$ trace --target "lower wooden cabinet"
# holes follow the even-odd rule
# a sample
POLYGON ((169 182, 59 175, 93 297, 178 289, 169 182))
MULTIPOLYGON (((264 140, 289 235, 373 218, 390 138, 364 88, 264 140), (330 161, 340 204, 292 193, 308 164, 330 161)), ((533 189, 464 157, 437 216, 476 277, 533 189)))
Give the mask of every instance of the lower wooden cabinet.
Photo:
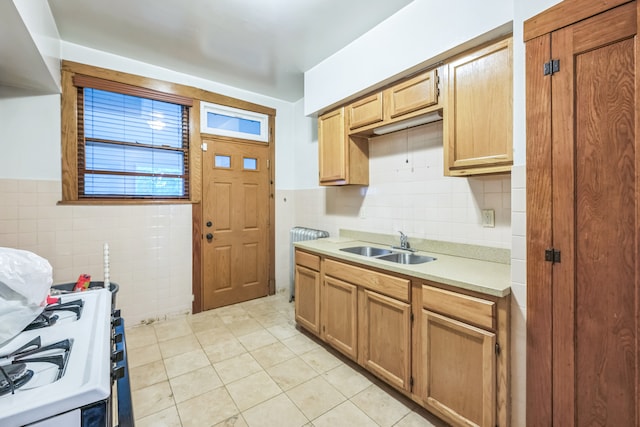
POLYGON ((295 296, 295 321, 316 335, 320 335, 320 291, 321 287, 319 267, 320 269, 320 258, 316 255, 309 254, 301 251, 296 251, 295 258, 296 263, 295 268, 294 282, 295 296))
POLYGON ((452 425, 490 427, 510 425, 509 376, 509 296, 501 298, 463 293, 447 289, 435 283, 414 282, 412 290, 414 317, 419 320, 413 323, 413 355, 414 399, 427 409, 452 425))
POLYGON ((323 313, 322 320, 322 336, 324 340, 349 357, 356 360, 358 348, 357 343, 358 338, 357 299, 357 287, 344 281, 327 276, 323 279, 322 300, 323 313))
POLYGON ((366 368, 394 386, 405 391, 410 391, 411 363, 411 305, 366 289, 359 289, 359 332, 360 352, 359 363, 366 368))
POLYGON ((496 335, 492 333, 444 316, 421 309, 420 361, 424 370, 421 378, 417 378, 418 386, 417 392, 425 406, 455 425, 466 425, 492 427, 496 426, 495 419, 496 397, 495 388, 496 374, 495 351, 496 335))
POLYGON ((500 298, 452 288, 445 285, 383 272, 323 256, 301 252, 296 254, 296 320, 299 325, 319 336, 324 341, 431 412, 454 426, 506 427, 510 425, 509 325, 510 295, 500 298))
POLYGON ((317 334, 320 334, 320 273, 301 266, 296 266, 295 277, 295 320, 307 329, 317 334))

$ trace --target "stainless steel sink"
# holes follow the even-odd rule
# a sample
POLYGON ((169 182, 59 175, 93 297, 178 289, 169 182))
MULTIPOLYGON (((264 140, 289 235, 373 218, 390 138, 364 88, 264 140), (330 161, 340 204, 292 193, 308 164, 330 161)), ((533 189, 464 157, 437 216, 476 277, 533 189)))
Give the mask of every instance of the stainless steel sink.
POLYGON ((428 256, 419 255, 412 253, 404 253, 394 252, 387 255, 377 257, 377 259, 382 260, 403 264, 419 264, 429 262, 436 260, 436 258, 428 256))
POLYGON ((366 246, 359 246, 355 247, 341 248, 340 250, 354 254, 402 264, 420 264, 436 260, 436 258, 428 256, 418 255, 414 253, 395 252, 388 249, 366 246))
POLYGON ((351 253, 368 257, 377 257, 383 255, 391 254, 394 253, 390 250, 386 249, 367 246, 359 246, 355 247, 343 248, 339 250, 351 253))

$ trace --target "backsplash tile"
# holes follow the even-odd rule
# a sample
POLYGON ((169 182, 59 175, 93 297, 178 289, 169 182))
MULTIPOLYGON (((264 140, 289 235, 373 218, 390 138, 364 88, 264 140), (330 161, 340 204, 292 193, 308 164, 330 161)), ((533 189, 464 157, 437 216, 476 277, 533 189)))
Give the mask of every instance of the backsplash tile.
POLYGON ((295 190, 295 223, 299 225, 328 230, 334 236, 342 228, 391 234, 396 234, 400 229, 411 237, 505 248, 511 248, 511 177, 507 175, 462 178, 444 176, 442 136, 442 121, 424 126, 370 139, 369 148, 370 185, 366 187, 336 187, 295 190), (486 228, 481 225, 481 209, 495 209, 495 228, 486 228))
POLYGON ((167 315, 191 311, 191 205, 85 206, 58 206, 57 202, 61 199, 60 181, 18 180, 0 179, 0 246, 29 250, 47 259, 53 267, 54 283, 75 282, 80 273, 91 274, 93 280, 103 281, 103 244, 109 242, 111 280, 120 285, 118 303, 129 325, 145 320, 161 318, 167 315))

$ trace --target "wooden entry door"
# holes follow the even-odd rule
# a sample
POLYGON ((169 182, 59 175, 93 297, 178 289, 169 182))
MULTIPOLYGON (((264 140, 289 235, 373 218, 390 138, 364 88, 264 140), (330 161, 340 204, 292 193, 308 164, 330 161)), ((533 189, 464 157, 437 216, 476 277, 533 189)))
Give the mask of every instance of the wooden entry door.
MULTIPOLYGON (((636 100, 638 93, 636 66, 636 2, 631 2, 527 41, 527 426, 639 426, 638 413, 638 292, 639 288, 638 163, 636 100), (547 75, 543 74, 543 64, 558 60, 559 71, 547 75)), ((566 9, 557 16, 567 16, 566 9)))
POLYGON ((204 141, 209 147, 203 154, 202 248, 203 260, 203 306, 205 310, 265 296, 269 290, 270 241, 269 174, 269 148, 267 144, 243 142, 231 140, 213 139, 204 141))

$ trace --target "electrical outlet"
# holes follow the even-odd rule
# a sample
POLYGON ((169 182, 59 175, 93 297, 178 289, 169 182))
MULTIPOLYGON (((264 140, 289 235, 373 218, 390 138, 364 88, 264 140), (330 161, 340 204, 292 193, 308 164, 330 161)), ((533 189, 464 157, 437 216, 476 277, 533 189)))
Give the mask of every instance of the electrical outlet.
POLYGON ((482 212, 482 226, 485 227, 491 227, 491 228, 495 227, 495 211, 492 209, 483 209, 482 212))

